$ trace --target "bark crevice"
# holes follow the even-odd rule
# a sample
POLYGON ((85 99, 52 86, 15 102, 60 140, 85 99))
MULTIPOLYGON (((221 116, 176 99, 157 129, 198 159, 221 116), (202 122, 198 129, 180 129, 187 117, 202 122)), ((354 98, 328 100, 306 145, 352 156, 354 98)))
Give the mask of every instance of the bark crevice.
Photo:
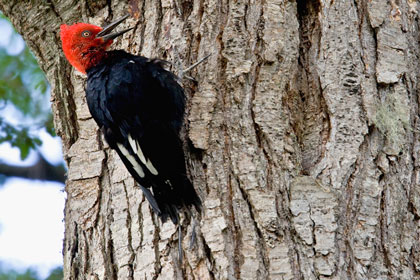
MULTIPOLYGON (((28 42, 51 83, 55 126, 64 143, 64 151, 69 168, 67 190, 64 260, 65 279, 83 279, 89 277, 100 279, 336 279, 413 279, 420 275, 420 248, 418 244, 420 215, 418 118, 419 88, 419 4, 415 1, 349 0, 319 1, 246 0, 232 1, 199 0, 191 1, 79 1, 45 2, 34 5, 26 1, 0 0, 0 8, 12 21, 28 42), (114 152, 106 146, 87 109, 83 88, 84 78, 70 67, 62 55, 58 34, 59 24, 86 21, 98 24, 127 13, 133 15, 121 27, 135 26, 135 31, 115 42, 115 47, 146 56, 163 58, 184 65, 211 52, 212 56, 193 73, 198 83, 186 84, 188 99, 187 156, 188 172, 203 202, 203 212, 196 217, 199 230, 194 248, 185 251, 184 265, 178 266, 176 228, 168 223, 162 224, 152 212, 146 200, 114 152)), ((192 233, 194 223, 186 217, 182 230, 185 237, 192 233)))

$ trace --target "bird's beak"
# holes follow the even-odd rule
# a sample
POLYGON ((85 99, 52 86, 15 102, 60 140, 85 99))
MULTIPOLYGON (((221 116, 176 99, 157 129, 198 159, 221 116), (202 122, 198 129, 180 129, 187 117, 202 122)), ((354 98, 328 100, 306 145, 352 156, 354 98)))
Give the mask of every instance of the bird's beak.
POLYGON ((105 41, 108 41, 113 39, 125 33, 130 30, 134 29, 133 28, 129 28, 115 33, 110 33, 111 31, 127 18, 130 16, 128 14, 124 16, 105 26, 102 31, 99 32, 96 36, 96 38, 101 38, 105 41))

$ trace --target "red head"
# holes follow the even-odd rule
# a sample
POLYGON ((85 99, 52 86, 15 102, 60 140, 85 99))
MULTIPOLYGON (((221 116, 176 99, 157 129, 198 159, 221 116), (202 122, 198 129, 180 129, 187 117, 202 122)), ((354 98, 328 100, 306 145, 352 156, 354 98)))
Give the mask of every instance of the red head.
POLYGON ((117 33, 109 34, 118 24, 128 17, 128 15, 103 28, 91 24, 79 23, 72 25, 61 25, 60 30, 60 35, 62 43, 63 52, 70 63, 73 66, 79 71, 85 74, 87 69, 98 64, 106 55, 106 50, 112 43, 114 38, 132 29, 130 28, 117 33))

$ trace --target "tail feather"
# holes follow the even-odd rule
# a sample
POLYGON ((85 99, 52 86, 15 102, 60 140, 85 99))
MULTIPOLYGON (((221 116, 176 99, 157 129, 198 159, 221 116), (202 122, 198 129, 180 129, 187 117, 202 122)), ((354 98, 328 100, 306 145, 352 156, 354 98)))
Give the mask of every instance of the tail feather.
POLYGON ((146 198, 154 211, 159 215, 163 214, 158 204, 153 195, 150 191, 150 190, 146 188, 139 184, 139 185, 143 192, 146 198))
POLYGON ((194 205, 197 211, 201 212, 201 201, 194 189, 192 184, 186 176, 181 176, 185 177, 180 180, 173 180, 174 187, 168 191, 169 186, 165 182, 156 183, 152 184, 153 195, 161 211, 160 217, 163 223, 166 221, 168 217, 171 219, 174 224, 178 224, 179 220, 178 210, 185 206, 188 208, 189 206, 194 205))
POLYGON ((179 224, 179 219, 178 210, 186 206, 187 208, 193 204, 199 213, 201 210, 201 201, 196 192, 192 184, 186 175, 182 174, 186 170, 183 168, 179 169, 179 173, 171 174, 170 184, 163 180, 162 177, 152 175, 147 169, 142 167, 141 161, 137 155, 132 154, 131 148, 128 144, 126 148, 121 144, 117 144, 112 146, 117 152, 129 172, 139 184, 145 196, 155 213, 160 217, 163 223, 169 218, 170 218, 174 224, 179 224))

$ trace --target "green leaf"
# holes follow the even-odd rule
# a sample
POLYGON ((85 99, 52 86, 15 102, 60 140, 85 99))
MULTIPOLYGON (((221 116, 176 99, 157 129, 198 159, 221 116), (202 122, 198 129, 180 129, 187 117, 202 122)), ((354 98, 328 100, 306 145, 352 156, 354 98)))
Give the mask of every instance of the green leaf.
POLYGON ((20 152, 20 156, 21 160, 22 160, 26 159, 29 154, 29 148, 31 147, 24 145, 19 145, 20 152))

